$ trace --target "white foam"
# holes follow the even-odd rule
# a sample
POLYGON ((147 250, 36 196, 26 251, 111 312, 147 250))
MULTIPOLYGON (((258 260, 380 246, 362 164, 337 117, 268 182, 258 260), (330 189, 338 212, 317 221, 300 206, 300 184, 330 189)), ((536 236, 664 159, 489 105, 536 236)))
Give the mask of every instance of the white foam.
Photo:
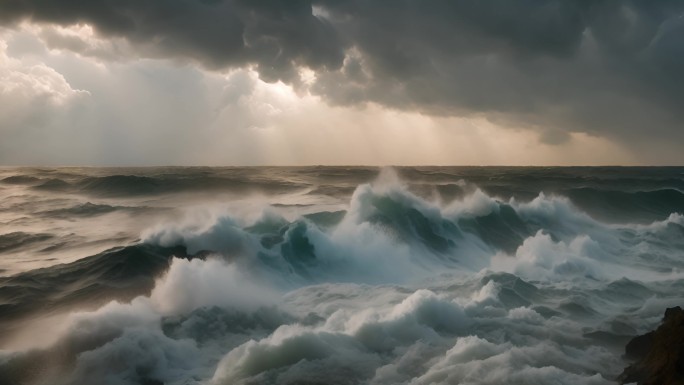
POLYGON ((163 315, 184 314, 201 307, 212 306, 227 306, 247 311, 254 311, 260 307, 273 305, 278 302, 279 294, 262 283, 255 281, 248 273, 239 270, 238 264, 231 264, 217 258, 210 258, 205 261, 196 259, 190 261, 182 259, 174 259, 169 270, 163 278, 159 280, 151 295, 151 300, 156 311, 163 315))

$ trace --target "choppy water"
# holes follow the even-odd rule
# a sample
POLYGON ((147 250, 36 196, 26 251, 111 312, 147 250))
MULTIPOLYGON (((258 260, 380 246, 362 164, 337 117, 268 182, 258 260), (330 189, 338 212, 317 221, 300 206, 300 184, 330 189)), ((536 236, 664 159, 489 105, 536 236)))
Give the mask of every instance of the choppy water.
POLYGON ((151 168, 147 169, 7 168, 0 170, 0 384, 596 384, 610 384, 626 365, 621 356, 626 340, 655 327, 666 307, 683 304, 684 280, 684 168, 308 168, 151 168))

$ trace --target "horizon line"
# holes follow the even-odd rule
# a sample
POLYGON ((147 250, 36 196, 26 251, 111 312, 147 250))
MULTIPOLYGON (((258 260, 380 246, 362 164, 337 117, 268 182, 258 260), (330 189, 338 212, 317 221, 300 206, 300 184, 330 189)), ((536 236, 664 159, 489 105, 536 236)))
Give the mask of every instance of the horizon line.
POLYGON ((432 167, 436 168, 455 167, 482 168, 576 168, 642 168, 673 168, 684 167, 684 164, 680 165, 624 165, 616 164, 594 165, 585 165, 581 164, 573 165, 506 165, 505 164, 493 165, 458 164, 448 165, 423 164, 407 165, 388 164, 384 165, 364 164, 319 164, 297 165, 271 165, 267 164, 257 165, 176 165, 170 164, 166 165, 162 164, 152 165, 57 165, 35 164, 11 165, 0 165, 0 168, 299 168, 322 167, 364 167, 373 168, 394 167, 398 168, 413 167, 432 167))

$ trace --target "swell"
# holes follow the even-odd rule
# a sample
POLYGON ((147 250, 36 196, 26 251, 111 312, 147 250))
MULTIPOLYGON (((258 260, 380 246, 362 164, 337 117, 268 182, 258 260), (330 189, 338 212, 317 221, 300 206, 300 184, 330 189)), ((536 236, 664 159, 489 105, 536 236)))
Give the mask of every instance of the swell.
POLYGON ((684 193, 674 189, 663 189, 651 191, 640 191, 630 192, 611 190, 604 190, 592 188, 577 188, 564 191, 565 195, 578 207, 600 220, 612 222, 650 222, 667 218, 673 212, 684 213, 684 193))
MULTIPOLYGON (((422 197, 438 196, 445 201, 460 199, 476 186, 491 195, 504 199, 531 200, 541 192, 567 196, 583 210, 590 211, 601 220, 642 222, 665 218, 669 213, 682 211, 683 203, 684 180, 681 168, 580 168, 452 167, 399 167, 397 173, 409 183, 412 190, 422 197)), ((322 167, 304 167, 300 168, 277 168, 209 169, 201 168, 82 170, 22 170, 17 174, 6 177, 0 182, 11 185, 23 185, 38 191, 76 193, 102 197, 148 196, 187 192, 214 192, 223 191, 241 194, 253 192, 278 193, 309 189, 311 195, 326 195, 339 198, 349 197, 358 185, 369 182, 379 174, 377 168, 322 167)))
POLYGON ((8 184, 25 185, 35 184, 40 183, 41 179, 33 176, 25 175, 14 175, 1 179, 2 183, 8 184))
POLYGON ((580 186, 599 189, 610 189, 620 191, 648 191, 669 188, 684 191, 684 168, 680 167, 398 167, 397 171, 402 178, 407 181, 427 183, 440 183, 464 180, 477 185, 485 190, 491 188, 499 188, 503 191, 510 189, 537 193, 540 191, 555 192, 580 186))
MULTIPOLYGON (((0 277, 0 328, 7 331, 19 326, 14 323, 29 316, 38 314, 45 316, 66 311, 75 307, 90 307, 97 306, 112 300, 128 301, 139 295, 149 294, 154 285, 154 279, 168 268, 171 257, 191 259, 195 257, 187 254, 184 247, 163 247, 146 244, 138 244, 131 246, 115 248, 74 262, 30 271, 7 277, 0 277)), ((1 335, 9 336, 8 332, 1 335)))
POLYGON ((12 233, 0 234, 0 253, 6 252, 37 243, 39 243, 54 238, 54 235, 45 233, 10 232, 12 233))
POLYGON ((225 191, 235 193, 264 192, 271 193, 294 191, 306 187, 306 185, 285 180, 271 180, 264 178, 255 178, 248 175, 224 176, 198 175, 171 175, 164 175, 148 176, 142 175, 118 175, 74 177, 64 179, 56 178, 44 178, 20 175, 8 177, 1 181, 6 184, 24 185, 36 191, 59 192, 73 193, 104 197, 155 196, 153 195, 194 192, 225 191))
POLYGON ((38 215, 49 218, 62 218, 66 219, 73 218, 92 217, 106 214, 118 211, 125 211, 135 213, 143 212, 150 210, 150 208, 144 207, 132 207, 112 205, 91 203, 90 201, 82 204, 78 204, 70 207, 39 212, 38 215))

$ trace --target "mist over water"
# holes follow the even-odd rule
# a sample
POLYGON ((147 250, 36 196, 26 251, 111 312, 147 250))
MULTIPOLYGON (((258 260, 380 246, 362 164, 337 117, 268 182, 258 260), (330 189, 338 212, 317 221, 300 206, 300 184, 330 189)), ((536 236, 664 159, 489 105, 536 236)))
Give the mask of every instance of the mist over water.
POLYGON ((681 305, 684 282, 684 168, 378 168, 309 167, 303 168, 148 168, 140 169, 40 168, 0 168, 0 384, 611 384, 624 367, 624 344, 635 335, 655 328, 667 306, 681 305))

